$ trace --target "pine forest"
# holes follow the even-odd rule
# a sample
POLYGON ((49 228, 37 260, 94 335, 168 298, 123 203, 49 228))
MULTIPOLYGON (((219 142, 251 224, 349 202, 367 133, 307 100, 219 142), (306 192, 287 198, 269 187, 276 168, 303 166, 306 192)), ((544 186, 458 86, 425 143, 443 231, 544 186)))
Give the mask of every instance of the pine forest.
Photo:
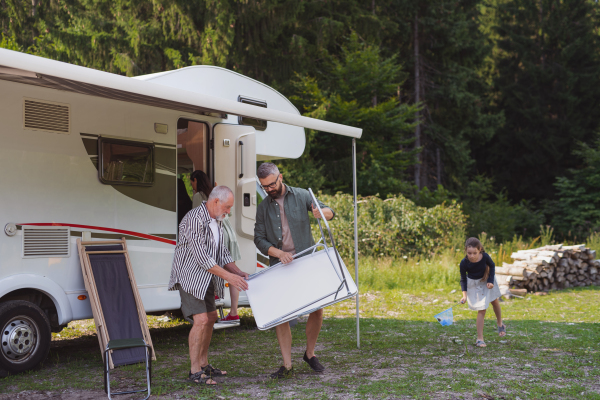
MULTIPOLYGON (((430 208, 444 204, 460 208, 466 217, 466 234, 478 236, 483 232, 501 241, 516 237, 531 238, 550 228, 558 239, 573 242, 600 231, 600 4, 593 0, 259 0, 0 0, 0 47, 128 76, 134 76, 198 65, 213 65, 227 68, 272 86, 290 99, 303 115, 362 128, 364 134, 358 142, 358 191, 361 196, 388 199, 403 198, 419 207, 430 208)), ((325 195, 352 194, 350 139, 307 130, 307 145, 303 156, 295 160, 276 160, 288 184, 319 188, 325 195)))

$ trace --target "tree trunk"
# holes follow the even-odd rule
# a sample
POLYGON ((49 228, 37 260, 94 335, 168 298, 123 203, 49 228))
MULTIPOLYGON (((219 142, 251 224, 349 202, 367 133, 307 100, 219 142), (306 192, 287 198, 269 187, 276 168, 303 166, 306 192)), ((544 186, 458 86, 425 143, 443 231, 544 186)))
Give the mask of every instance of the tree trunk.
POLYGON ((437 184, 440 185, 442 184, 442 168, 441 161, 440 150, 438 147, 436 150, 436 157, 437 177, 437 184))
MULTIPOLYGON (((418 21, 418 14, 417 12, 414 22, 414 44, 415 66, 415 104, 419 107, 420 99, 420 65, 418 21)), ((415 180, 415 184, 419 190, 421 187, 421 154, 417 154, 414 174, 415 180)), ((416 111, 415 121, 417 124, 415 128, 415 148, 421 147, 421 135, 420 116, 420 112, 416 111)))
POLYGON ((544 70, 545 65, 544 44, 543 22, 543 5, 541 0, 539 3, 539 17, 540 29, 539 42, 541 57, 541 69, 544 70))
POLYGON ((429 187, 429 180, 431 155, 429 150, 426 136, 422 136, 421 144, 423 149, 421 153, 421 188, 429 187))

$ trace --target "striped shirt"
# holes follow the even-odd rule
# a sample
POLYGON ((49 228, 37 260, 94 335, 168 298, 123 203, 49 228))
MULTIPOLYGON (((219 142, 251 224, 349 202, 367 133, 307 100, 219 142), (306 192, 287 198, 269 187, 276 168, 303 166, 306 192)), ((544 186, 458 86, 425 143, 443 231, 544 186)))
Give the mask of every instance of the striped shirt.
MULTIPOLYGON (((226 245, 234 262, 241 260, 241 253, 237 239, 230 221, 227 215, 222 222, 223 232, 223 237, 226 245)), ((201 205, 203 201, 206 201, 207 197, 203 192, 196 192, 193 197, 193 209, 201 205)))
POLYGON ((223 298, 224 280, 207 271, 216 265, 222 266, 234 262, 224 242, 222 223, 218 222, 220 239, 218 247, 215 242, 212 231, 209 225, 212 219, 210 216, 205 201, 200 206, 192 209, 182 220, 179 226, 179 235, 174 257, 168 290, 177 290, 177 283, 186 292, 191 294, 199 299, 204 299, 208 286, 214 277, 216 295, 223 298))

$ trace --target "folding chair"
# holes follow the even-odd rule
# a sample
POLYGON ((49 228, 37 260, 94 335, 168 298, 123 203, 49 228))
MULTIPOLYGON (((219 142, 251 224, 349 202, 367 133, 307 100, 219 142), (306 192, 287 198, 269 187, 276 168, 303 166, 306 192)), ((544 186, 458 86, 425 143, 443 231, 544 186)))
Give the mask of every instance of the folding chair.
POLYGON ((147 392, 146 400, 150 396, 151 374, 151 360, 156 358, 146 320, 146 315, 129 258, 126 239, 121 240, 85 242, 78 238, 77 242, 84 282, 89 296, 105 368, 103 376, 106 392, 109 398, 113 395, 147 392), (146 363, 147 389, 114 393, 110 392, 110 370, 117 366, 141 363, 146 363))
POLYGON ((144 392, 147 392, 147 396, 142 400, 147 400, 151 394, 151 358, 150 356, 152 349, 143 339, 139 338, 133 339, 122 339, 109 341, 104 352, 104 389, 107 394, 109 399, 112 399, 111 395, 120 395, 144 392), (108 351, 128 349, 138 347, 145 347, 145 353, 146 373, 147 389, 118 392, 111 393, 110 384, 110 372, 108 351))

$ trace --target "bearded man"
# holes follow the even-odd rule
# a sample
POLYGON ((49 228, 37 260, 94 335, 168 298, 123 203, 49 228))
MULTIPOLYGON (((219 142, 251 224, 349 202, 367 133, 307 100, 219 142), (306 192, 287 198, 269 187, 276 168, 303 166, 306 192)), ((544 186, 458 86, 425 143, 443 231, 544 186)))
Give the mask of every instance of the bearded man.
MULTIPOLYGON (((315 218, 321 218, 321 214, 312 202, 312 198, 308 190, 289 186, 283 183, 283 178, 276 165, 269 163, 262 163, 257 170, 257 175, 262 186, 269 196, 261 202, 257 208, 254 236, 255 245, 262 253, 270 255, 270 266, 280 262, 285 264, 292 262, 294 254, 299 253, 315 244, 312 237, 308 212, 312 212, 315 218)), ((318 360, 314 353, 317 340, 322 324, 324 310, 320 309, 310 314, 306 326, 306 349, 303 359, 316 372, 321 372, 325 370, 318 360)), ((289 377, 293 374, 291 355, 292 337, 289 322, 275 326, 276 333, 283 359, 283 365, 274 373, 269 376, 274 379, 289 377)), ((326 219, 331 220, 334 216, 334 211, 319 201, 321 208, 326 219)))
POLYGON ((234 195, 227 186, 217 186, 211 192, 207 200, 187 213, 179 225, 179 233, 168 290, 179 290, 184 318, 194 321, 189 336, 189 352, 191 363, 188 381, 199 384, 215 385, 217 382, 211 378, 224 375, 228 373, 212 366, 208 363, 208 352, 213 330, 213 326, 218 317, 215 304, 215 294, 223 298, 224 280, 240 291, 248 289, 247 279, 248 275, 237 268, 223 240, 222 221, 230 212, 234 202, 234 195))

